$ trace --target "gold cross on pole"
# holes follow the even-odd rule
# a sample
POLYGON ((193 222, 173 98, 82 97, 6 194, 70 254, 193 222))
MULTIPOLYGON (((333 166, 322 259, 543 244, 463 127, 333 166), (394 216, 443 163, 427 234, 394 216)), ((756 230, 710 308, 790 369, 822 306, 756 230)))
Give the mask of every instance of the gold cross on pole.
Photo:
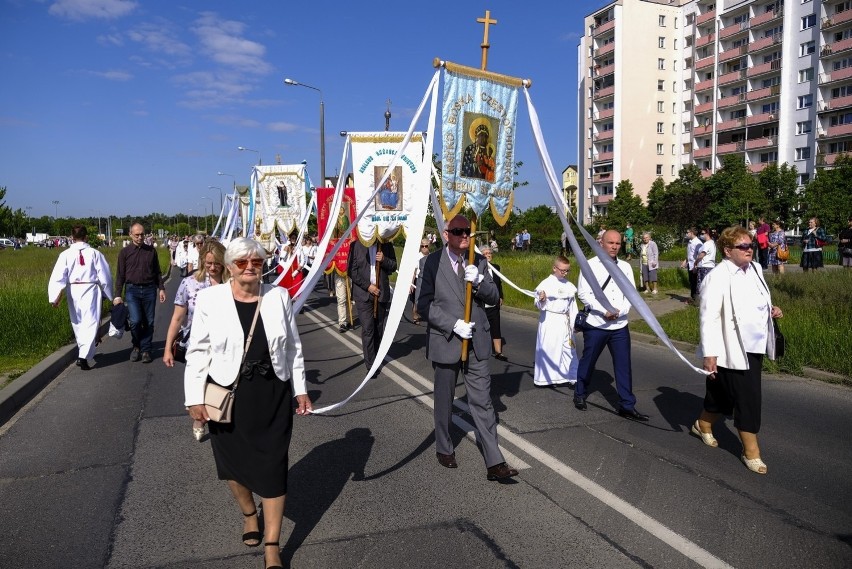
POLYGON ((481 70, 487 70, 487 53, 490 46, 488 39, 489 25, 493 24, 497 25, 497 20, 491 19, 489 10, 486 10, 484 18, 477 18, 476 22, 484 24, 484 31, 483 42, 481 45, 482 50, 481 65, 481 70))

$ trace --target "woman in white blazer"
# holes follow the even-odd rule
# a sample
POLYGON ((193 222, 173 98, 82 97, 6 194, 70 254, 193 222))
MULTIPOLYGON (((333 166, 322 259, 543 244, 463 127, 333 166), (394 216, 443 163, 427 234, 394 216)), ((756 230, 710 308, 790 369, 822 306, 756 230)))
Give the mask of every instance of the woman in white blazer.
POLYGON ((753 252, 751 235, 744 227, 731 227, 724 230, 718 238, 718 245, 724 256, 723 261, 706 275, 702 287, 700 306, 700 335, 699 356, 703 358, 703 367, 708 372, 703 410, 691 429, 691 433, 699 437, 708 446, 717 447, 718 443, 712 433, 712 424, 723 415, 732 415, 743 446, 741 460, 753 473, 766 474, 767 466, 761 459, 757 436, 761 420, 761 375, 763 354, 775 360, 775 339, 772 319, 783 317, 781 309, 772 305, 769 289, 763 277, 760 266, 752 262, 753 252))
POLYGON ((209 423, 210 438, 219 478, 227 481, 244 517, 243 542, 250 547, 259 546, 263 537, 266 568, 281 567, 279 540, 287 490, 288 453, 292 429, 293 410, 300 415, 310 414, 312 407, 306 389, 304 361, 290 297, 285 288, 261 284, 262 269, 267 255, 261 244, 249 239, 239 238, 230 242, 224 259, 232 278, 226 283, 204 289, 197 296, 190 340, 186 355, 185 388, 185 403, 192 419, 209 423), (239 373, 239 380, 235 393, 232 423, 211 422, 203 404, 205 382, 212 381, 224 386, 233 385, 239 373), (264 533, 261 537, 254 494, 259 494, 263 507, 264 533), (259 305, 259 314, 243 361, 245 343, 259 305))

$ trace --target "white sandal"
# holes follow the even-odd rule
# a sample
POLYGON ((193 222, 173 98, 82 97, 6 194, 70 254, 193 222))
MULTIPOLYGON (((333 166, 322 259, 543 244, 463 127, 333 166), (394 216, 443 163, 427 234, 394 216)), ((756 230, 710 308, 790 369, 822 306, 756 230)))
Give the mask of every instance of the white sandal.
POLYGON ((748 469, 756 473, 764 475, 767 473, 767 465, 762 461, 760 457, 752 459, 747 459, 744 454, 741 455, 741 459, 748 469))
POLYGON ((700 430, 698 420, 696 420, 690 430, 691 433, 697 436, 702 440, 705 445, 712 447, 718 447, 718 442, 712 433, 705 433, 700 430))

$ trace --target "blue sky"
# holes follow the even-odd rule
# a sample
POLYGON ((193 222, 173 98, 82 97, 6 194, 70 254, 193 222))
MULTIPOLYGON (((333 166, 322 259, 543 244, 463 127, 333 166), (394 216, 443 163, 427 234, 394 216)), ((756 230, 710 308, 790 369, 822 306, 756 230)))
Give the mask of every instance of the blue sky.
MULTIPOLYGON (((391 130, 406 130, 433 74, 433 57, 479 67, 483 27, 475 21, 488 9, 498 25, 490 27, 488 70, 533 80, 532 97, 557 174, 576 161, 576 49, 582 30, 582 17, 605 3, 581 1, 439 0, 412 2, 173 0, 164 1, 96 0, 0 0, 0 187, 7 187, 6 203, 13 208, 26 208, 31 215, 78 216, 209 212, 212 197, 218 214, 219 191, 208 186, 230 187, 235 179, 216 172, 233 173, 238 184, 246 184, 258 153, 237 150, 238 145, 257 150, 265 164, 307 161, 311 178, 319 179, 319 92, 283 84, 285 76, 321 89, 325 105, 326 173, 333 176, 339 170, 344 142, 338 132, 384 130, 385 100, 391 99, 391 130)), ((523 96, 519 104, 516 159, 524 162, 519 178, 531 183, 517 192, 515 203, 522 209, 551 202, 537 158, 523 96)), ((426 116, 417 127, 425 130, 426 116)))

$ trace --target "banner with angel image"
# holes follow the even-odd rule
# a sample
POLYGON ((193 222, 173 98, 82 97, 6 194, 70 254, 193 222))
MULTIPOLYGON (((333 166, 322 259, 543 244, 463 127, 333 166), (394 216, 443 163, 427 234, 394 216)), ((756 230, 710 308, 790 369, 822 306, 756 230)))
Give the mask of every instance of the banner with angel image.
POLYGON ((440 203, 446 219, 450 219, 467 204, 478 217, 490 206, 495 220, 502 226, 508 218, 513 202, 514 162, 514 145, 517 111, 518 87, 501 81, 492 74, 463 73, 446 69, 444 77, 444 94, 442 115, 443 129, 443 148, 440 203))

